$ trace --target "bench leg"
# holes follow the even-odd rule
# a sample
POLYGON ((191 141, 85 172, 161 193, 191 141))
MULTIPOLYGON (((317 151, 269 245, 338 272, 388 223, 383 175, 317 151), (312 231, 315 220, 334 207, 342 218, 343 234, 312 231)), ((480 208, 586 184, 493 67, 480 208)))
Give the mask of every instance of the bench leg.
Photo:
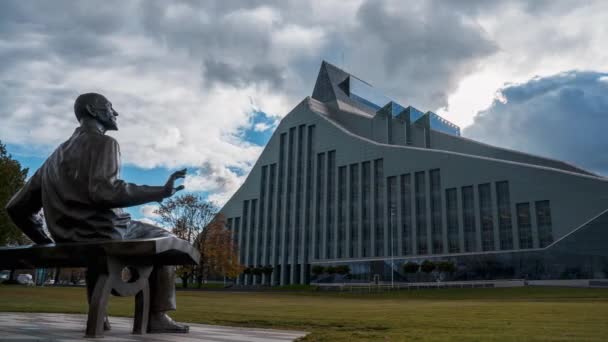
POLYGON ((90 299, 88 317, 85 337, 92 338, 99 337, 103 337, 104 327, 104 322, 108 300, 111 290, 111 282, 108 274, 98 274, 90 299))
POLYGON ((133 329, 133 334, 144 334, 147 332, 147 328, 149 319, 150 301, 150 291, 148 282, 147 281, 142 290, 138 292, 135 298, 135 307, 133 329))

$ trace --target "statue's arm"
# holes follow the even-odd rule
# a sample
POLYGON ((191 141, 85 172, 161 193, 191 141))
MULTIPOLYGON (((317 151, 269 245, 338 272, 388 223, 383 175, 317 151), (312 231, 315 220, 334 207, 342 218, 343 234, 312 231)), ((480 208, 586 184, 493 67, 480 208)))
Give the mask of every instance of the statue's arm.
POLYGON ((38 214, 42 207, 40 168, 17 193, 11 198, 6 207, 7 212, 12 221, 36 244, 47 244, 53 242, 44 231, 42 221, 38 214))
POLYGON ((93 160, 95 165, 92 165, 89 187, 89 192, 92 200, 96 205, 106 208, 121 208, 139 205, 155 201, 159 201, 168 196, 165 186, 155 186, 137 185, 132 183, 128 183, 119 179, 120 161, 120 155, 118 143, 112 139, 106 139, 101 144, 100 148, 96 151, 96 156, 93 160))

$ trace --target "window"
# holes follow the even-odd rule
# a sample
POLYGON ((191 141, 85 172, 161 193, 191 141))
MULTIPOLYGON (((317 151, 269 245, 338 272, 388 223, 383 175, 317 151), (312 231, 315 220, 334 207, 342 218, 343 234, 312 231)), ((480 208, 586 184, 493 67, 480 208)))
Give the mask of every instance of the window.
POLYGON ((328 154, 327 185, 327 196, 326 233, 325 258, 335 257, 336 250, 334 249, 335 235, 334 229, 336 228, 334 223, 335 207, 335 193, 336 191, 335 186, 336 182, 335 167, 335 151, 329 151, 328 154))
POLYGON ((539 243, 539 247, 543 248, 549 245, 553 242, 552 225, 550 203, 547 199, 543 201, 536 201, 536 212, 538 232, 539 243))
POLYGON ((276 169, 276 163, 270 164, 269 187, 268 200, 267 221, 266 250, 266 257, 263 264, 273 264, 274 262, 271 256, 273 251, 273 234, 274 230, 273 223, 273 210, 275 197, 276 169))
POLYGON ((447 221, 448 245, 448 249, 450 253, 456 253, 460 251, 459 240, 459 224, 458 219, 457 190, 455 187, 450 189, 446 189, 446 199, 447 221))
POLYGON ((298 128, 298 142, 297 147, 296 172, 296 195, 294 212, 295 216, 294 235, 293 239, 294 241, 294 260, 297 262, 300 257, 300 240, 301 232, 303 208, 302 204, 303 186, 304 170, 303 166, 304 150, 304 139, 305 125, 300 125, 298 128))
POLYGON ((399 251, 396 249, 398 244, 397 209, 397 177, 393 176, 387 178, 387 201, 388 205, 387 216, 390 237, 389 246, 389 251, 388 255, 393 256, 398 255, 399 251))
POLYGON ((478 185, 479 199, 479 203, 481 224, 482 242, 482 250, 487 251, 494 250, 494 240, 492 207, 491 192, 490 184, 488 183, 478 185))
POLYGON ((359 164, 351 164, 350 167, 350 224, 351 238, 349 247, 350 251, 349 256, 352 257, 358 257, 359 236, 358 232, 359 222, 359 185, 359 164))
POLYGON ((363 206, 362 219, 363 243, 362 249, 363 257, 369 257, 371 248, 370 233, 370 214, 371 210, 370 205, 370 196, 371 190, 370 186, 371 166, 369 161, 362 163, 362 202, 363 206))
POLYGON ((533 248, 532 226, 531 222, 530 211, 530 203, 517 203, 516 206, 517 216, 517 220, 519 240, 519 248, 524 249, 533 248))
POLYGON ((251 202, 250 219, 249 224, 250 226, 248 230, 247 241, 248 258, 248 262, 253 265, 255 261, 254 260, 254 253, 255 247, 254 240, 256 229, 257 205, 257 199, 253 199, 251 202))
POLYGON ((311 221, 311 212, 313 204, 313 191, 314 187, 313 182, 313 168, 314 156, 313 145, 315 129, 315 125, 308 126, 307 147, 307 163, 306 168, 307 170, 306 181, 305 218, 305 230, 304 235, 305 239, 304 244, 304 263, 308 262, 309 258, 309 251, 311 247, 311 236, 312 232, 311 221))
POLYGON ((321 228, 324 221, 324 207, 323 202, 325 198, 325 153, 322 152, 317 155, 317 182, 316 189, 317 187, 316 209, 315 232, 315 244, 314 256, 316 259, 320 258, 322 242, 321 228))
POLYGON ((443 243, 442 220, 442 209, 441 194, 440 171, 439 169, 434 169, 429 171, 430 177, 430 185, 431 223, 433 254, 438 254, 443 252, 443 243))
POLYGON ((345 255, 346 234, 345 233, 347 217, 346 214, 347 209, 346 186, 346 166, 341 166, 338 170, 338 223, 337 246, 338 247, 337 254, 337 258, 343 258, 345 255))
POLYGON ((296 127, 292 127, 289 131, 288 142, 288 154, 287 173, 286 196, 286 211, 285 226, 283 239, 284 253, 283 258, 287 264, 288 263, 293 252, 291 241, 293 224, 292 215, 294 213, 293 202, 294 191, 293 190, 295 159, 294 147, 295 143, 296 127))
POLYGON ((248 252, 247 241, 248 236, 247 235, 248 228, 247 226, 248 222, 249 200, 245 200, 243 203, 243 212, 242 216, 243 218, 241 230, 239 237, 240 255, 240 260, 241 264, 248 266, 246 263, 246 256, 248 252))
POLYGON ((375 206, 374 210, 375 226, 375 256, 381 256, 385 255, 384 246, 384 219, 383 221, 384 213, 384 195, 383 159, 378 159, 374 161, 374 194, 375 206))
POLYGON ((426 205, 426 192, 425 171, 415 172, 415 199, 416 221, 417 244, 418 254, 428 254, 427 234, 426 205))
POLYGON ((277 200, 276 223, 275 235, 274 258, 275 262, 279 263, 279 256, 282 260, 282 235, 285 227, 282 223, 282 214, 284 195, 285 197, 284 188, 284 179, 285 159, 285 155, 286 133, 282 133, 280 136, 279 157, 278 173, 277 200))
POLYGON ((411 236, 412 232, 411 227, 412 227, 411 208, 411 178, 410 174, 404 174, 400 176, 401 178, 400 192, 401 202, 401 210, 402 248, 401 255, 408 255, 412 254, 412 243, 411 236))
POLYGON ((513 233, 512 229, 510 200, 509 185, 508 181, 496 182, 497 205, 500 245, 500 249, 505 250, 513 249, 513 233))
POLYGON ((462 194, 462 210, 465 252, 472 252, 477 249, 476 244, 476 224, 475 220, 474 197, 474 193, 473 186, 466 186, 461 188, 462 194))
POLYGON ((262 166, 261 172, 260 189, 259 219, 258 229, 256 233, 255 244, 256 256, 255 254, 254 264, 259 265, 263 262, 262 257, 263 256, 262 249, 264 245, 263 242, 263 235, 267 232, 267 228, 264 224, 265 214, 264 210, 265 208, 266 193, 266 189, 268 170, 268 166, 262 166))

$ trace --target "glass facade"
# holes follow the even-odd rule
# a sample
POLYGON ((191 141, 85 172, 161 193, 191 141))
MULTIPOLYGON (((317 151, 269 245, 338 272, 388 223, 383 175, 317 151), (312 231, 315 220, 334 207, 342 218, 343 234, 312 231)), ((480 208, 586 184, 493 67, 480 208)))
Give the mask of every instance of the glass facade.
POLYGON ((452 123, 438 115, 432 112, 428 112, 429 116, 430 126, 431 129, 456 136, 460 136, 460 128, 456 125, 452 123))
POLYGON ((400 192, 401 214, 401 226, 402 242, 401 255, 411 255, 413 250, 412 245, 412 227, 411 196, 411 174, 404 174, 400 176, 400 192))
POLYGON ((427 240, 427 221, 426 217, 427 213, 426 206, 426 188, 425 171, 415 172, 415 199, 416 221, 417 247, 417 254, 428 254, 429 252, 427 240))
POLYGON ((500 250, 508 250, 513 249, 513 235, 511 213, 511 205, 510 200, 509 185, 508 181, 501 181, 496 183, 497 208, 499 232, 500 250))
POLYGON ((449 253, 456 253, 460 252, 459 228, 458 215, 458 205, 457 201, 458 199, 457 192, 457 188, 446 189, 446 213, 447 219, 448 249, 449 253))
POLYGON ((553 242, 552 225, 550 203, 547 199, 542 201, 538 201, 535 203, 538 232, 539 246, 541 249, 549 245, 553 242))
POLYGON ((351 98, 367 106, 371 109, 375 111, 383 107, 392 100, 386 96, 381 92, 367 83, 352 76, 349 78, 350 96, 351 98))
POLYGON ((367 257, 371 256, 370 253, 371 249, 370 226, 371 207, 370 202, 371 188, 370 184, 371 170, 371 166, 369 161, 367 161, 362 163, 362 227, 363 236, 362 256, 367 257))
POLYGON ((533 248, 532 223, 530 213, 530 203, 516 203, 517 219, 518 230, 519 240, 519 249, 526 249, 533 248))
POLYGON ((442 207, 441 190, 440 169, 434 169, 429 171, 430 179, 430 193, 431 215, 432 252, 435 254, 443 252, 443 243, 442 220, 442 207))
POLYGON ((349 249, 349 257, 360 257, 358 247, 361 243, 359 233, 359 194, 360 190, 359 183, 359 164, 351 164, 350 167, 350 231, 351 237, 349 249))
MULTIPOLYGON (((404 108, 403 106, 386 96, 381 92, 367 83, 352 76, 349 79, 349 94, 350 98, 364 105, 375 112, 386 107, 392 116, 396 116, 405 110, 411 123, 415 122, 425 114, 413 107, 404 108)), ((433 112, 428 112, 429 118, 430 128, 434 130, 453 135, 460 136, 460 128, 456 125, 452 123, 433 112)), ((407 138, 411 135, 407 132, 407 138)))
POLYGON ((495 249, 494 244, 494 228, 492 210, 491 188, 489 183, 487 183, 478 185, 479 201, 479 205, 481 224, 482 251, 490 251, 495 249))
POLYGON ((375 225, 374 229, 375 239, 375 256, 385 256, 384 243, 384 186, 383 159, 378 159, 374 161, 374 219, 375 225))
POLYGON ((475 215, 474 195, 474 191, 473 186, 466 186, 461 188, 462 194, 462 211, 464 238, 464 242, 465 252, 472 252, 477 250, 477 244, 476 242, 477 238, 475 215))

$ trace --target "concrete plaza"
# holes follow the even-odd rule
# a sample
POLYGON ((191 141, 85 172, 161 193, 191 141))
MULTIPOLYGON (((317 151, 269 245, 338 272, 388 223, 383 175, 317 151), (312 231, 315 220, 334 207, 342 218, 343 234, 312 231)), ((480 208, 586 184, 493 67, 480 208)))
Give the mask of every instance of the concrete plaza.
MULTIPOLYGON (((238 341, 259 342, 275 342, 292 341, 307 334, 305 332, 231 327, 199 324, 190 324, 190 334, 155 334, 135 335, 131 334, 132 318, 111 317, 112 330, 107 332, 102 340, 111 341, 193 341, 226 342, 238 341)), ((100 339, 84 339, 84 329, 86 321, 86 315, 76 314, 32 313, 4 313, 0 314, 0 341, 100 341, 100 339)))

